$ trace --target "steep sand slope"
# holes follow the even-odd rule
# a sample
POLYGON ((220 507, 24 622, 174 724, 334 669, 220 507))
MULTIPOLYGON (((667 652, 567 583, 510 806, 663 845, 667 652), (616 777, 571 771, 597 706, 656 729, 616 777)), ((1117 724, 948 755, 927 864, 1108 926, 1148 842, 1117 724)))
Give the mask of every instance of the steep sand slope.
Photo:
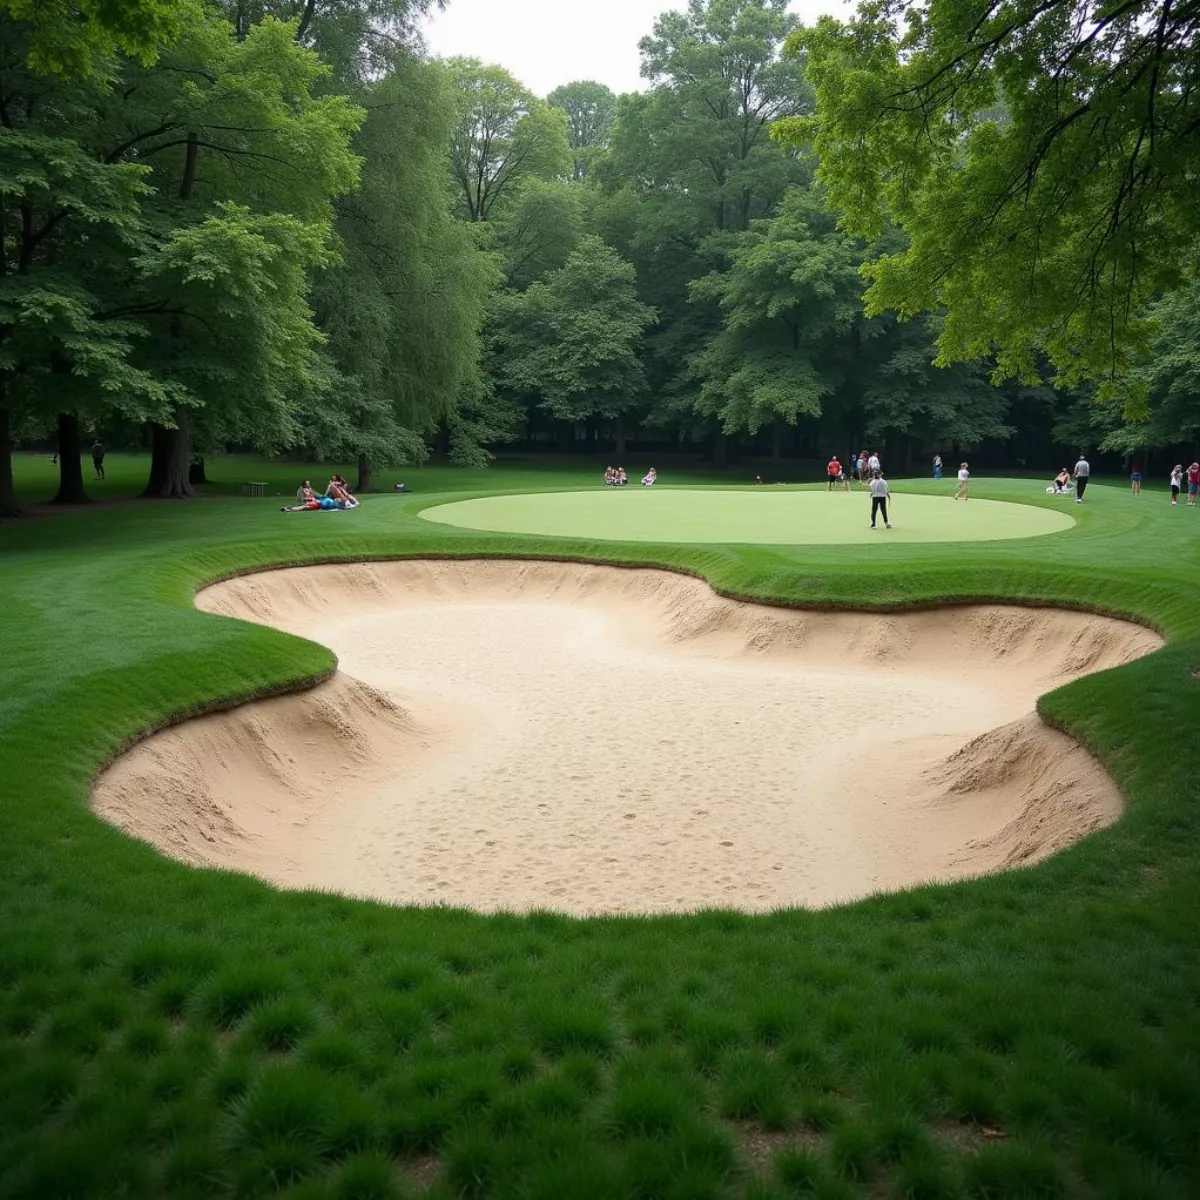
POLYGON ((305 694, 255 703, 158 733, 123 756, 98 780, 92 803, 104 817, 183 861, 245 869, 284 886, 324 888, 401 903, 446 903, 486 910, 546 907, 575 913, 821 905, 932 879, 953 879, 1038 860, 1118 817, 1121 797, 1101 766, 1069 737, 1043 726, 1032 710, 1037 695, 1067 680, 1128 661, 1161 645, 1158 636, 1133 624, 1055 610, 981 606, 899 615, 798 612, 724 600, 702 582, 664 572, 552 563, 477 561, 324 566, 265 573, 212 586, 198 596, 199 607, 310 636, 338 652, 341 670, 332 681, 305 694))

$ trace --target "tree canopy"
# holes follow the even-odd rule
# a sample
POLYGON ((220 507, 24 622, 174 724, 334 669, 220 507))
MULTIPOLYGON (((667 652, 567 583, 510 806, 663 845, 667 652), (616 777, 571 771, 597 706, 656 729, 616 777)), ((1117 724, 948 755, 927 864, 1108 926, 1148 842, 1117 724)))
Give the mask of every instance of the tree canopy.
POLYGON ((1170 0, 934 0, 928 4, 871 0, 847 24, 823 17, 815 28, 794 34, 789 49, 807 56, 807 73, 817 96, 817 116, 783 120, 774 131, 783 144, 815 151, 819 173, 850 232, 874 238, 891 220, 901 223, 909 238, 904 248, 869 265, 868 312, 895 311, 902 316, 945 307, 938 347, 940 363, 994 358, 994 378, 1036 381, 1044 354, 1065 386, 1089 377, 1117 386, 1147 344, 1146 301, 1183 280, 1200 227, 1195 191, 1200 158, 1200 9, 1170 0))

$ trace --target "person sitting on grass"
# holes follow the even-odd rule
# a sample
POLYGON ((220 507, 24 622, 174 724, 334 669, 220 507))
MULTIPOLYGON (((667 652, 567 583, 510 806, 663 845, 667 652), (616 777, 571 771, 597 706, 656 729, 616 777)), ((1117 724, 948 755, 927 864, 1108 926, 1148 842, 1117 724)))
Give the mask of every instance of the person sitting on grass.
POLYGON ((308 480, 306 480, 297 491, 297 500, 300 502, 293 506, 283 506, 280 511, 287 512, 314 510, 320 507, 319 501, 308 480))
POLYGON ((657 477, 657 473, 655 468, 651 467, 641 481, 643 486, 652 486, 655 484, 657 477))
POLYGON ((628 482, 628 478, 626 470, 622 467, 618 467, 617 469, 615 482, 617 486, 625 486, 628 482))
POLYGON ((616 470, 611 466, 607 466, 604 473, 604 485, 610 487, 616 485, 616 470))
POLYGON ((345 478, 339 474, 334 474, 331 478, 325 492, 325 496, 334 500, 343 500, 352 494, 345 478))
POLYGON ((1046 488, 1047 493, 1056 494, 1067 494, 1070 486, 1071 477, 1069 471, 1064 467, 1055 478, 1051 487, 1046 488))

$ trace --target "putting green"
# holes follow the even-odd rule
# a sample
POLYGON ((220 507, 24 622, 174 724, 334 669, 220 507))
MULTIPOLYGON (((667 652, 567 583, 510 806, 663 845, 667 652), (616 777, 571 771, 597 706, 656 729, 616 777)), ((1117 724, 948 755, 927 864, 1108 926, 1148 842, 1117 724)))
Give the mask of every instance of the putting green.
POLYGON ((624 489, 504 495, 448 503, 427 508, 419 516, 428 521, 485 531, 621 541, 673 543, 843 544, 873 541, 934 542, 1015 539, 1051 534, 1071 527, 1075 520, 1066 512, 1020 504, 974 499, 958 504, 948 496, 901 494, 891 504, 892 530, 869 528, 870 501, 864 491, 847 492, 708 489, 645 489, 631 485, 624 489))

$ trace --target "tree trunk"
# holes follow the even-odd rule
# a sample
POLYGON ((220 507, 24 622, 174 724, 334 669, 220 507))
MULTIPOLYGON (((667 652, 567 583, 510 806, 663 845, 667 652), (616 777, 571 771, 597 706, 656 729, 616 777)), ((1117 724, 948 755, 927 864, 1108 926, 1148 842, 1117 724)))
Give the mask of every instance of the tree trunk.
POLYGON ((152 453, 149 482, 142 494, 143 498, 195 498, 197 494, 189 481, 190 447, 190 434, 185 413, 178 409, 176 413, 177 428, 169 428, 156 424, 152 425, 152 453))
POLYGON ((626 433, 624 422, 619 415, 615 420, 613 437, 614 443, 614 455, 619 461, 627 455, 626 433))
POLYGON ((189 470, 188 474, 189 482, 194 485, 204 485, 210 482, 207 477, 205 459, 202 457, 193 457, 189 465, 189 470))
POLYGON ((450 430, 447 422, 439 422, 432 439, 431 456, 434 461, 443 463, 449 461, 450 443, 450 430))
POLYGON ((563 454, 567 454, 571 451, 574 440, 574 421, 561 421, 559 425, 559 452, 563 454))
POLYGON ((728 465, 728 435, 722 431, 718 431, 714 436, 712 455, 713 466, 723 468, 728 465))
POLYGON ((79 423, 78 417, 72 413, 59 413, 57 428, 57 446, 60 477, 59 489, 52 502, 59 504, 90 504, 90 498, 85 491, 83 479, 79 423))
POLYGON ((373 464, 369 455, 359 454, 357 462, 358 476, 355 488, 355 492, 359 494, 374 492, 373 471, 373 464))
POLYGON ((20 516, 22 510, 16 500, 13 475, 12 458, 13 446, 10 434, 10 415, 7 409, 0 407, 0 517, 20 516))

